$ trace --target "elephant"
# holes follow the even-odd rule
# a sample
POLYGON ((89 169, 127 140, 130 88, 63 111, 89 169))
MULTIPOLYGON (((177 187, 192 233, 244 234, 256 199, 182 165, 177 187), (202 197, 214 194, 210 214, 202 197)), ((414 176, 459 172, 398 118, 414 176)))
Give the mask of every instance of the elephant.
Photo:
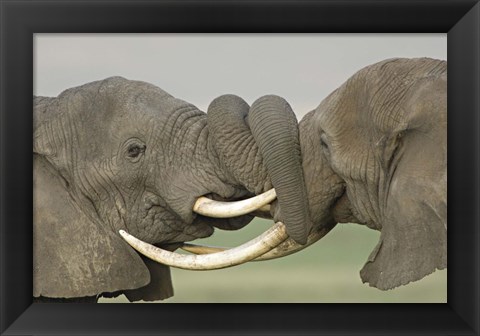
POLYGON ((278 223, 274 228, 236 253, 224 255, 205 266, 198 257, 194 264, 203 267, 223 267, 242 262, 263 254, 289 237, 304 245, 312 225, 303 173, 297 119, 287 102, 278 96, 263 96, 251 106, 235 95, 224 95, 213 101, 207 114, 191 104, 176 98, 152 84, 118 77, 112 77, 66 90, 56 97, 33 97, 33 187, 34 191, 33 246, 33 302, 96 302, 99 297, 114 297, 124 293, 130 301, 149 301, 165 299, 173 295, 169 266, 151 261, 132 249, 120 234, 128 233, 173 255, 173 259, 181 259, 182 255, 171 252, 184 242, 211 235, 215 229, 236 230, 248 224, 255 217, 251 212, 272 203, 263 213, 273 217, 278 223), (269 108, 272 104, 283 109, 272 114, 269 108), (261 198, 263 203, 251 206, 261 198), (238 212, 237 205, 244 207, 238 212))
POLYGON ((34 110, 34 181, 36 200, 34 234, 34 296, 49 300, 78 300, 123 294, 133 301, 162 299, 173 295, 167 265, 189 269, 222 268, 253 260, 266 260, 294 253, 318 241, 340 223, 354 222, 380 232, 380 240, 359 274, 364 282, 383 291, 416 281, 438 269, 446 269, 447 227, 446 175, 447 145, 446 91, 447 61, 422 59, 389 59, 361 69, 311 111, 298 123, 288 103, 282 98, 272 95, 261 97, 250 106, 241 98, 230 94, 218 97, 209 105, 207 114, 150 84, 113 78, 68 90, 56 98, 35 98, 34 110), (233 230, 243 227, 257 214, 273 218, 277 223, 262 236, 232 250, 199 247, 185 242, 212 234, 214 228, 233 230), (179 247, 200 255, 186 257, 169 252, 179 247), (216 212, 225 205, 220 201, 233 201, 234 207, 216 212), (257 202, 239 211, 233 209, 251 200, 257 202))
POLYGON ((312 222, 317 226, 328 228, 338 223, 358 223, 380 232, 380 239, 360 273, 363 282, 382 290, 387 290, 419 280, 438 269, 445 269, 447 265, 447 62, 428 58, 395 58, 376 63, 360 70, 322 101, 316 109, 308 113, 301 121, 299 127, 304 173, 310 205, 312 222))
MULTIPOLYGON (((360 70, 324 99, 319 106, 305 115, 299 124, 302 164, 307 190, 311 220, 313 224, 306 246, 315 243, 339 223, 357 223, 380 232, 380 239, 359 274, 363 282, 382 290, 387 290, 419 280, 438 269, 445 269, 447 265, 447 62, 428 58, 396 58, 382 61, 368 66, 360 70)), ((290 241, 258 259, 268 259, 296 252, 306 247, 290 241)), ((209 253, 217 250, 195 246, 187 246, 187 250, 197 253, 209 253)), ((284 107, 271 104, 270 109, 280 111, 284 107)))
POLYGON ((317 222, 323 211, 324 195, 330 193, 334 201, 332 214, 335 222, 350 222, 359 223, 381 232, 379 241, 360 273, 363 282, 383 290, 391 289, 420 279, 438 269, 447 268, 447 62, 428 58, 408 59, 388 59, 367 67, 357 73, 322 102, 317 109, 305 116, 300 125, 300 132, 303 144, 304 164, 307 187, 311 186, 308 197, 312 204, 312 221, 317 222), (322 180, 318 180, 320 161, 322 180), (321 150, 315 148, 319 142, 321 150))

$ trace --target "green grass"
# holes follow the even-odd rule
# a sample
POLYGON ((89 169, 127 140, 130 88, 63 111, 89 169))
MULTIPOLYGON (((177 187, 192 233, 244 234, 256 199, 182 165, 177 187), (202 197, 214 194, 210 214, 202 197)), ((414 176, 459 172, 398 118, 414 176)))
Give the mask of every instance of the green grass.
MULTIPOLYGON (((447 270, 437 271, 421 280, 389 291, 381 291, 361 282, 359 272, 379 238, 379 233, 359 225, 351 224, 340 224, 319 242, 299 253, 280 259, 263 262, 252 262, 232 268, 212 271, 190 271, 171 269, 175 293, 174 297, 160 302, 169 303, 234 302, 238 303, 269 302, 273 303, 292 302, 326 302, 330 303, 383 302, 398 303, 402 302, 425 303, 437 302, 444 303, 447 299, 447 270)), ((270 221, 257 219, 244 229, 237 231, 216 231, 213 237, 196 241, 196 243, 223 246, 234 246, 242 243, 262 232, 271 225, 270 221)), ((114 299, 100 299, 104 303, 128 302, 125 296, 114 299)))

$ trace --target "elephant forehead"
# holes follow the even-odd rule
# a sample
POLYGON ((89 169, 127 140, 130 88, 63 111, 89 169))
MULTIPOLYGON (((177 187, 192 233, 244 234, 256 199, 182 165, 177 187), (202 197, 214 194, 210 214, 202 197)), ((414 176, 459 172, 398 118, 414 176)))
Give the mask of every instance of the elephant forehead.
POLYGON ((173 112, 190 105, 169 95, 155 86, 145 83, 114 78, 92 83, 87 86, 78 88, 70 93, 67 101, 72 121, 82 142, 93 144, 97 139, 106 144, 109 139, 116 141, 120 139, 147 133, 152 128, 165 124, 168 118, 173 112))
POLYGON ((426 101, 436 102, 437 108, 432 104, 431 113, 444 114, 441 118, 446 119, 446 109, 441 107, 446 97, 446 62, 423 58, 421 59, 396 59, 388 60, 366 67, 354 75, 322 102, 318 108, 318 121, 325 132, 335 135, 350 130, 350 135, 362 136, 369 133, 372 140, 385 133, 406 128, 411 122, 411 114, 418 102, 423 102, 421 107, 425 107, 426 101))
MULTIPOLYGON (((439 91, 436 89, 423 90, 424 87, 431 87, 430 83, 444 76, 446 77, 447 65, 445 61, 423 58, 418 59, 394 59, 381 62, 367 68, 357 75, 363 83, 368 100, 368 113, 374 125, 384 131, 401 128, 405 123, 409 122, 412 106, 412 101, 424 101, 431 92, 439 91), (417 95, 420 90, 422 92, 421 96, 417 95)), ((439 95, 446 95, 446 85, 444 90, 440 90, 439 95)))
POLYGON ((58 98, 67 98, 71 113, 80 113, 83 117, 88 119, 90 115, 94 118, 106 118, 111 117, 128 118, 132 116, 139 116, 143 114, 160 114, 164 111, 166 113, 186 103, 176 98, 154 85, 145 82, 129 80, 119 77, 112 77, 103 80, 90 83, 64 91, 58 98))
POLYGON ((164 99, 173 97, 163 90, 152 84, 140 81, 130 80, 120 77, 112 77, 100 81, 91 83, 91 90, 101 95, 112 97, 116 100, 124 103, 140 101, 144 101, 146 99, 153 99, 157 98, 164 99))

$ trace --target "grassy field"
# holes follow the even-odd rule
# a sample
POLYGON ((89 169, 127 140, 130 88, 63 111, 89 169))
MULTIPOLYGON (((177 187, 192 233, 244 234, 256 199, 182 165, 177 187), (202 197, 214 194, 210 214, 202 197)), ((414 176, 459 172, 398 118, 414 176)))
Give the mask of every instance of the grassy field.
MULTIPOLYGON (((190 271, 171 269, 175 293, 174 297, 160 302, 167 303, 219 303, 223 302, 250 303, 264 302, 273 303, 338 303, 383 302, 399 303, 403 302, 424 303, 438 302, 443 303, 447 301, 447 270, 438 271, 420 281, 388 291, 381 291, 361 282, 359 272, 379 238, 379 233, 356 224, 341 224, 320 241, 302 252, 280 259, 263 262, 253 262, 232 268, 213 271, 190 271)), ((260 233, 271 225, 271 221, 257 219, 244 229, 237 231, 217 231, 213 237, 196 241, 198 243, 223 246, 234 246, 244 242, 260 233)), ((125 296, 114 299, 100 299, 105 303, 128 302, 125 296)))

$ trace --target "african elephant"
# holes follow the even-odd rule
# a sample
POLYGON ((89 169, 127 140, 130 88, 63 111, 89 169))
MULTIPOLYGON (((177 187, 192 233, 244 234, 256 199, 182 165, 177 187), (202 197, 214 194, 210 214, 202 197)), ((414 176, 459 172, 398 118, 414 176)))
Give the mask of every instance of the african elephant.
MULTIPOLYGON (((239 229, 252 218, 245 212, 228 212, 220 216, 202 212, 196 198, 206 194, 209 198, 235 200, 262 193, 274 186, 279 198, 272 204, 270 212, 274 219, 286 223, 276 227, 258 241, 247 244, 247 250, 258 243, 265 248, 245 258, 234 251, 215 267, 224 267, 253 259, 269 259, 293 253, 320 239, 339 222, 356 222, 381 231, 380 241, 361 273, 364 282, 381 289, 388 289, 417 280, 437 269, 446 268, 446 62, 426 59, 397 59, 384 61, 361 70, 302 119, 298 128, 287 102, 279 97, 267 96, 254 103, 251 108, 240 98, 230 95, 220 97, 210 104, 207 116, 194 107, 175 113, 184 103, 145 83, 129 82, 106 92, 109 81, 91 84, 66 93, 54 100, 39 99, 36 110, 57 110, 50 118, 36 123, 36 133, 47 135, 34 137, 37 144, 50 146, 68 142, 67 137, 60 138, 52 129, 70 129, 71 122, 55 118, 62 111, 85 110, 90 119, 83 124, 82 135, 74 134, 72 142, 96 154, 95 160, 82 155, 80 172, 89 172, 87 164, 94 167, 94 182, 101 186, 100 192, 77 173, 66 173, 71 170, 72 148, 57 149, 52 157, 48 150, 39 151, 40 158, 48 157, 48 167, 52 166, 63 183, 59 189, 36 183, 47 194, 37 199, 59 198, 61 209, 55 212, 49 204, 42 207, 48 233, 39 246, 55 245, 59 237, 52 237, 51 222, 89 221, 81 217, 92 207, 95 219, 89 218, 92 233, 87 233, 87 246, 78 245, 82 251, 70 252, 66 246, 55 257, 67 266, 61 275, 78 275, 80 281, 67 284, 77 289, 92 282, 90 274, 105 273, 100 281, 93 280, 93 284, 116 284, 107 289, 97 285, 94 295, 123 292, 131 299, 156 299, 171 295, 171 288, 161 289, 167 277, 165 267, 143 259, 151 275, 134 252, 116 236, 116 230, 133 247, 150 258, 176 267, 195 268, 200 259, 170 258, 166 243, 179 243, 211 234, 212 226, 224 229, 239 229), (145 192, 137 192, 134 201, 143 200, 144 209, 151 209, 153 203, 160 208, 155 228, 147 231, 159 234, 154 238, 148 237, 136 221, 141 207, 124 199, 118 201, 113 195, 126 193, 122 187, 117 187, 121 174, 110 166, 122 155, 107 155, 102 146, 121 137, 118 119, 127 124, 129 133, 147 129, 156 135, 145 144, 145 140, 131 152, 145 154, 150 145, 160 158, 143 170, 127 173, 127 192, 139 187, 145 192), (100 256, 109 262, 92 268, 86 246, 97 257, 97 245, 111 247, 100 256), (201 127, 192 133, 193 120, 185 126, 184 114, 191 108, 201 127), (137 126, 127 121, 128 111, 134 111, 135 118, 146 117, 148 126, 137 126), (77 257, 84 255, 84 262, 69 263, 62 256, 65 251, 77 257), (125 277, 122 268, 140 264, 138 272, 125 277), (73 201, 75 211, 63 215, 65 199, 73 201), (201 214, 217 217, 242 216, 224 220, 208 218, 193 213, 192 208, 201 214), (105 134, 101 142, 95 142, 93 136, 99 132, 105 134), (104 167, 110 169, 108 177, 97 172, 104 167), (101 185, 114 179, 114 189, 101 185), (97 115, 107 126, 93 123, 97 115), (144 282, 132 284, 142 273, 144 282), (72 100, 88 95, 81 104, 72 100), (188 159, 178 154, 188 151, 188 159), (59 163, 58 155, 64 157, 63 165, 59 163), (161 250, 148 243, 161 244, 161 250), (180 133, 173 132, 180 122, 180 133), (162 225, 162 220, 169 224, 166 230, 162 225), (107 236, 107 244, 98 243, 107 236), (107 234, 99 236, 98 229, 107 234), (77 202, 84 197, 88 202, 77 202), (127 230, 140 240, 123 231, 127 230)), ((216 249, 203 249, 182 244, 195 253, 210 253, 216 249)), ((78 232, 74 229, 83 226, 72 222, 71 227, 63 229, 67 235, 78 232)), ((255 210, 272 201, 264 195, 263 204, 248 209, 255 210)), ((45 284, 52 279, 37 276, 37 283, 45 284)), ((36 255, 52 249, 36 247, 36 255)), ((73 295, 49 295, 53 297, 79 297, 78 292, 73 295)))
POLYGON ((299 124, 304 171, 313 223, 329 228, 336 222, 351 222, 363 224, 372 229, 381 231, 380 240, 360 273, 362 281, 383 290, 389 289, 418 280, 438 269, 447 268, 447 61, 424 58, 414 59, 390 59, 363 68, 321 102, 317 108, 306 115, 299 124))
MULTIPOLYGON (((418 280, 438 269, 447 268, 447 61, 421 58, 417 59, 390 59, 363 68, 321 102, 317 108, 304 116, 299 125, 303 167, 313 228, 308 238, 307 246, 316 242, 338 223, 349 222, 362 224, 372 229, 381 231, 380 240, 360 273, 362 280, 379 289, 386 290, 418 280)), ((298 251, 305 247, 290 240, 258 259, 274 258, 298 251)), ((187 250, 197 253, 209 253, 216 250, 193 246, 186 246, 187 250)), ((270 101, 270 109, 280 111, 284 108, 282 103, 276 106, 270 101)))
MULTIPOLYGON (((162 247, 165 253, 176 248, 180 243, 211 235, 215 228, 231 230, 243 227, 254 217, 249 213, 276 198, 273 217, 284 222, 237 253, 220 256, 221 260, 208 261, 205 267, 223 267, 246 261, 264 253, 289 236, 302 244, 306 242, 311 223, 301 161, 297 121, 288 104, 280 98, 272 96, 261 97, 251 107, 236 96, 222 96, 211 103, 208 115, 191 104, 175 98, 154 85, 115 77, 66 90, 57 97, 34 97, 33 161, 34 165, 34 226, 33 295, 36 301, 95 302, 99 295, 114 296, 124 293, 130 300, 155 300, 167 298, 173 294, 168 266, 155 263, 140 255, 121 238, 119 231, 131 234, 145 242, 162 247), (255 195, 254 199, 263 198, 262 204, 248 205, 240 212, 227 209, 225 214, 223 201, 238 201, 243 207, 255 195), (274 114, 269 108, 270 103, 282 108, 274 114)), ((182 257, 177 254, 169 257, 176 260, 182 257)), ((195 266, 204 264, 196 259, 195 266)))

